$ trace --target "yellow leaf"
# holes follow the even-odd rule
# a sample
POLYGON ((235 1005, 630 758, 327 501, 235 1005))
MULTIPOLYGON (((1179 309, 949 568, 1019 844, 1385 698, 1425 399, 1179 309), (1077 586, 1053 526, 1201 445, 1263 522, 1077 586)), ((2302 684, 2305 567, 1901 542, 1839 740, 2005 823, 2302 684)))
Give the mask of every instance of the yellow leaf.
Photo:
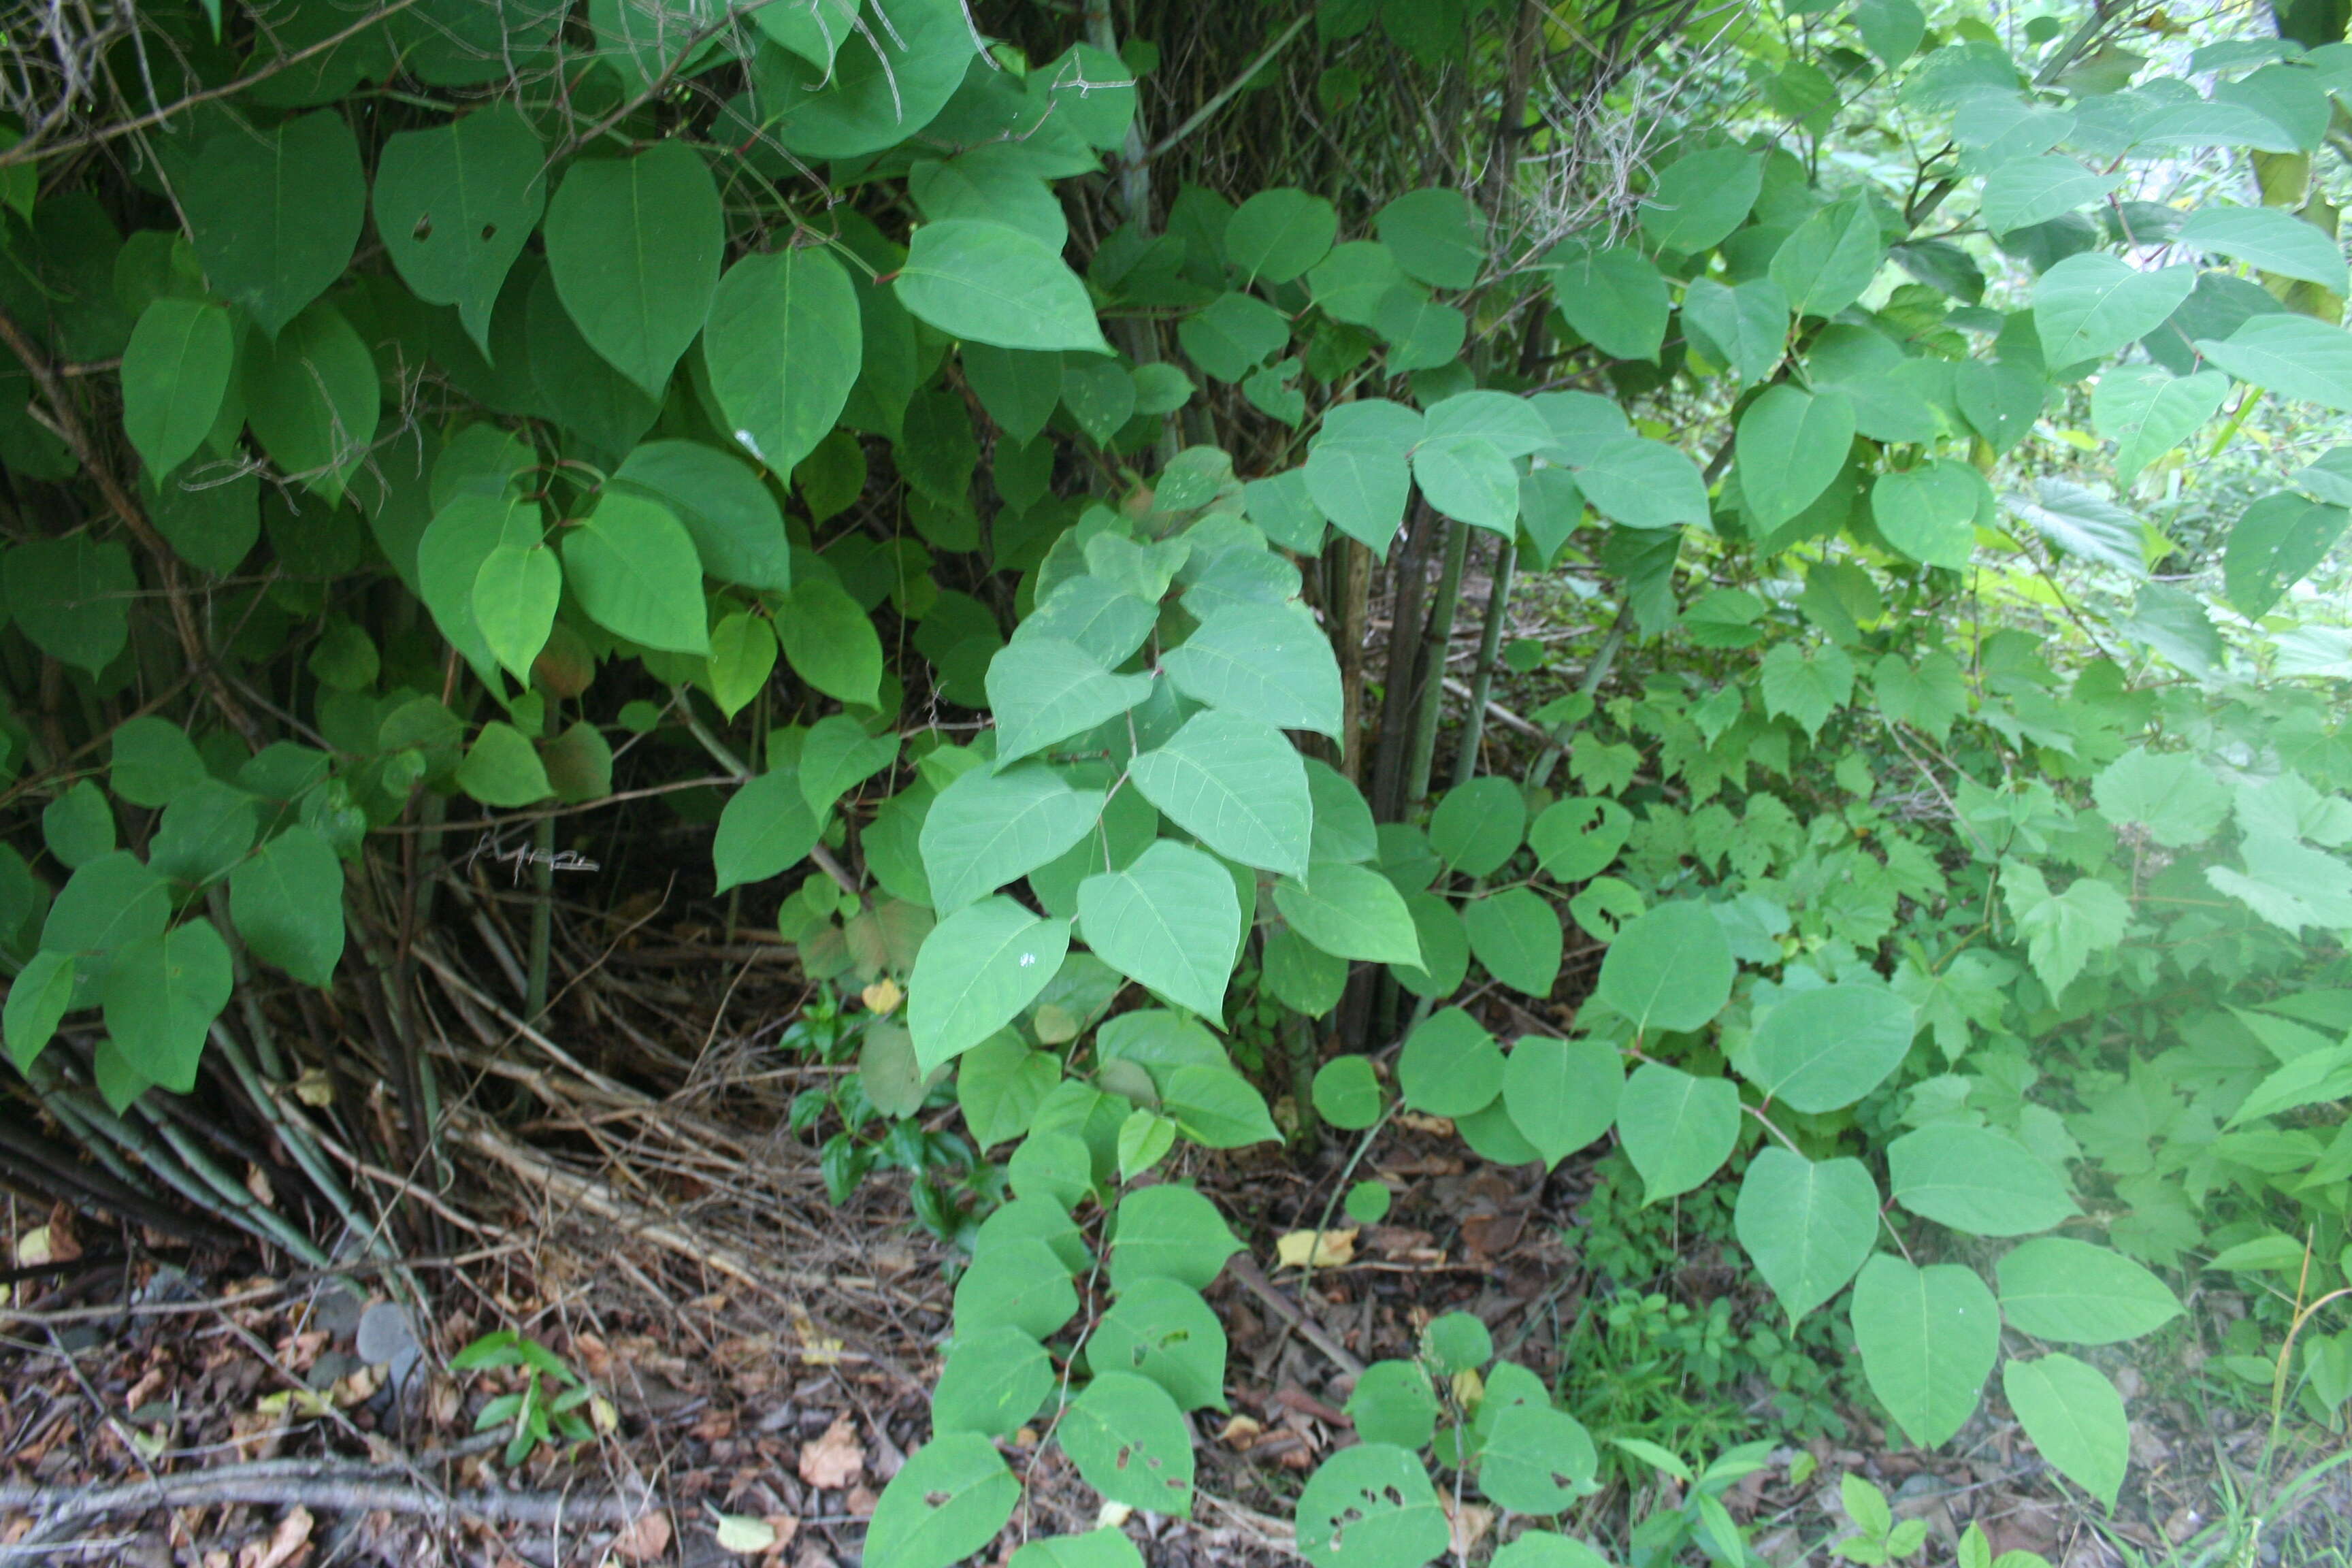
POLYGON ((865 987, 861 993, 861 999, 867 1009, 877 1016, 886 1016, 896 1011, 904 996, 902 989, 893 979, 884 976, 865 987))
POLYGON ((1334 1268, 1347 1265, 1353 1259, 1358 1229, 1317 1232, 1303 1229, 1286 1234, 1276 1239, 1277 1268, 1334 1268))

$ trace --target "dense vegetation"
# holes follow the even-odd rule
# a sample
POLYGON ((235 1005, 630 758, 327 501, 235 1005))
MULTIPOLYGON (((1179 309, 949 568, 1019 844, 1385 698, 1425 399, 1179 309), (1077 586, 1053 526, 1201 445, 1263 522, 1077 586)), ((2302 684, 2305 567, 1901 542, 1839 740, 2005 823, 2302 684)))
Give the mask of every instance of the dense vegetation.
MULTIPOLYGON (((872 1521, 873 1568, 941 1568, 992 1542, 1021 1497, 998 1440, 1036 1426, 1111 1503, 1188 1512, 1195 1409, 1222 1403, 1224 1336, 1202 1294, 1240 1243, 1189 1177, 1215 1149, 1364 1143, 1400 1112, 1444 1121, 1486 1160, 1552 1164, 1608 1142, 1601 1196, 1629 1237, 1651 1204, 1720 1215, 1797 1338, 1843 1353, 1905 1439, 1938 1446, 1998 1397, 2055 1470, 2108 1509, 2127 1482, 2127 1420, 2108 1348, 2167 1330, 2199 1270, 2255 1283, 2226 1365, 2275 1411, 2339 1427, 2352 1386, 2345 1201, 2352 1190, 2352 921, 2351 627, 2330 559, 2352 505, 2343 194, 2352 47, 2326 0, 2183 23, 2152 5, 1376 0, 1215 6, 415 0, 380 8, 171 3, 12 35, 0 226, 8 843, 0 848, 11 1180, 54 1184, 65 1146, 100 1173, 77 1189, 152 1218, 180 1199, 320 1265, 320 1243, 228 1176, 184 1096, 267 1120, 332 1209, 358 1212, 248 978, 347 987, 396 1041, 416 904, 392 873, 528 823, 541 900, 524 989, 545 1005, 549 877, 619 794, 717 808, 711 866, 731 919, 775 918, 810 976, 865 990, 856 1078, 796 1111, 845 1193, 877 1161, 916 1167, 919 1217, 967 1249, 934 1420, 872 1521), (1571 636, 1507 637, 1531 594, 1571 636), (953 1105, 960 1138, 910 1120, 953 1105)), ((1320 1567, 1409 1568, 1443 1554, 1466 1489, 1513 1516, 1505 1568, 1595 1562, 1575 1531, 1610 1458, 1685 1483, 1623 1541, 1632 1563, 1749 1560, 1722 1499, 1770 1445, 1683 1452, 1584 1421, 1457 1313, 1356 1384, 1354 1428, 1297 1500, 1299 1546, 1320 1567)), ((395 1049, 391 1118, 429 1149, 437 1093, 420 1053, 395 1049)), ((1024 1547, 1038 1565, 1135 1563, 1110 1530, 1024 1547)), ((1859 1498, 1853 1556, 1920 1544, 1859 1498)), ((1346 1213, 1377 1222, 1389 1193, 1348 1186, 1346 1213)))

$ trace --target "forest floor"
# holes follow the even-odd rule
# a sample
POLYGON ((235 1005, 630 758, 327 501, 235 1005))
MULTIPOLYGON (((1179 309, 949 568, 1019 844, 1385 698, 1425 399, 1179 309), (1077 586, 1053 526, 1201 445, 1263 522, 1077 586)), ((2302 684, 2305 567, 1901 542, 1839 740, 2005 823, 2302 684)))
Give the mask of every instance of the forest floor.
MULTIPOLYGON (((0 1320, 0 1559, 201 1568, 758 1563, 792 1568, 855 1568, 877 1492, 929 1433, 928 1398, 949 1321, 948 1247, 911 1225, 905 1176, 874 1175, 840 1207, 828 1200, 814 1140, 782 1131, 792 1095, 837 1068, 792 1058, 776 1042, 809 994, 781 947, 649 924, 610 944, 540 1031, 497 1033, 495 1004, 453 1009, 476 1035, 448 1058, 478 1069, 450 1124, 454 1171, 431 1256, 354 1259, 333 1279, 259 1258, 157 1254, 62 1212, 5 1214, 14 1299, 0 1320), (595 1393, 579 1410, 593 1435, 503 1463, 505 1427, 476 1436, 476 1416, 518 1373, 448 1372, 446 1358, 480 1335, 506 1329, 545 1346, 595 1393), (429 1321, 394 1307, 395 1283, 422 1292, 429 1321)), ((1772 1440, 1772 1460, 1727 1499, 1765 1562, 1826 1564, 1843 1529, 1839 1478, 1866 1475, 1930 1529, 1921 1562, 1944 1568, 1969 1522, 2061 1568, 2343 1564, 2352 1518, 2345 1465, 2249 1545, 2209 1531, 2340 1440, 2294 1433, 2265 1468, 2260 1401, 2212 1397, 2193 1330, 2114 1373, 2131 1401, 2134 1466, 2112 1520, 2055 1482, 1992 1399, 1956 1441, 1930 1455, 1892 1442, 1868 1409, 1836 1408, 1837 1437, 1775 1427, 1762 1373, 1732 1372, 1717 1387, 1593 1360, 1609 1285, 1587 1244, 1597 1170, 1582 1156, 1551 1172, 1478 1162, 1442 1123, 1387 1128, 1362 1161, 1396 1195, 1386 1221, 1353 1232, 1300 1299, 1297 1271, 1276 1268, 1276 1237, 1318 1223, 1345 1156, 1199 1155, 1184 1173, 1215 1194, 1249 1246, 1209 1291, 1231 1338, 1227 1413, 1199 1413, 1201 1474, 1192 1519, 1126 1519, 1153 1568, 1288 1562, 1290 1500, 1323 1454, 1351 1438, 1344 1411, 1353 1364, 1412 1353, 1419 1325, 1449 1310, 1484 1319, 1500 1352, 1552 1378, 1574 1408, 1594 1377, 1709 1411, 1710 1453, 1742 1438, 1772 1440)), ((988 1563, 1030 1538, 1094 1527, 1099 1504, 1052 1445, 1025 1431, 1012 1450, 1024 1500, 988 1563)), ((1568 1526, 1620 1549, 1626 1522, 1680 1501, 1672 1483, 1632 1464, 1568 1526)), ((1702 1237, 1643 1289, 1703 1313, 1744 1275, 1702 1237)), ((1459 1562, 1475 1561, 1519 1525, 1471 1503, 1454 1509, 1459 1562)), ((1734 1322, 1769 1321, 1769 1302, 1734 1299, 1734 1322)))

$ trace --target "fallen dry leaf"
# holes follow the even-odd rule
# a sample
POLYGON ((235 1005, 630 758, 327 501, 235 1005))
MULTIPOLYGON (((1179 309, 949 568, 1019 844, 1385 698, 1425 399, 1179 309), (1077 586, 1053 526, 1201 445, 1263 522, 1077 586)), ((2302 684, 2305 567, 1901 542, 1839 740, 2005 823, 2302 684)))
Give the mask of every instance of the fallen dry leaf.
POLYGON ((1440 1494, 1449 1517, 1453 1551, 1457 1559, 1465 1558, 1492 1527, 1496 1515, 1491 1508, 1475 1504, 1454 1504, 1449 1497, 1440 1494))
POLYGON ((823 1490, 839 1490, 851 1485, 864 1472, 865 1455, 851 1420, 845 1416, 836 1419, 818 1438, 802 1445, 797 1471, 804 1483, 823 1490))
POLYGON ((903 991, 896 982, 887 975, 865 987, 861 993, 861 999, 867 1009, 877 1016, 886 1016, 895 1012, 904 996, 903 991))
POLYGON ((1328 1231, 1299 1230, 1282 1235, 1276 1242, 1277 1268, 1337 1268, 1352 1262, 1359 1231, 1352 1229, 1328 1231))
POLYGON ((1263 1433, 1264 1429, 1261 1423, 1246 1415, 1234 1415, 1225 1423, 1217 1435, 1220 1440, 1225 1442, 1239 1451, 1246 1451, 1263 1433))
POLYGON ((646 1562, 660 1556, 667 1552, 672 1539, 673 1530, 667 1515, 660 1511, 653 1511, 641 1516, 622 1530, 613 1543, 614 1552, 632 1562, 646 1562))
POLYGON ((249 1542, 242 1549, 236 1561, 239 1568, 285 1568, 308 1552, 314 1519, 306 1508, 297 1505, 281 1520, 267 1542, 249 1542))

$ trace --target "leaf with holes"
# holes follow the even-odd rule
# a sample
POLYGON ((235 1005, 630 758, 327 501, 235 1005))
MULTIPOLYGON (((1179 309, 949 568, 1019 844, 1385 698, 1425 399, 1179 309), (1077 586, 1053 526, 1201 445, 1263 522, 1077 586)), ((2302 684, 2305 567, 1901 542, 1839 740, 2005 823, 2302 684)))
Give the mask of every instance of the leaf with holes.
POLYGON ((547 196, 545 145, 517 106, 499 100, 440 127, 393 134, 379 154, 372 196, 376 227, 395 270, 417 298, 430 304, 456 306, 467 334, 488 359, 493 355, 490 330, 493 308, 510 270, 540 220, 547 196))
POLYGON ((896 1568, 946 1568, 986 1546, 1009 1519, 1021 1496, 1021 1486, 988 1437, 973 1432, 950 1432, 940 1435, 910 1456, 879 1498, 866 1530, 865 1550, 877 1563, 896 1568))
POLYGON ((1391 1444, 1368 1442, 1337 1451, 1324 1461, 1301 1492, 1295 1513, 1297 1547, 1314 1568, 1416 1568, 1446 1552, 1452 1537, 1447 1516, 1422 1463, 1412 1451, 1391 1444))
POLYGON ((1567 1511, 1577 1500, 1597 1490, 1598 1453, 1588 1431, 1571 1415, 1547 1404, 1529 1403, 1512 1405, 1496 1417, 1481 1450, 1477 1483, 1491 1501, 1517 1513, 1553 1516, 1567 1511))
POLYGON ((1227 1407, 1222 1386, 1228 1350, 1227 1338, 1216 1315, 1198 1291, 1171 1279, 1146 1278, 1133 1281, 1101 1319, 1087 1342, 1088 1363, 1097 1369, 1130 1372, 1160 1385, 1182 1410, 1227 1407))
POLYGON ((1662 905, 1623 926, 1604 957, 1595 995, 1633 1022, 1637 1028, 1691 1031, 1708 1024, 1728 999, 1737 967, 1721 925, 1704 903, 1682 900, 1662 905))
POLYGON ((1160 1385, 1136 1373, 1113 1371, 1099 1373, 1067 1409, 1058 1431, 1060 1441, 1084 1479, 1108 1500, 1181 1518, 1190 1515, 1194 1469, 1191 1430, 1174 1399, 1160 1385))

